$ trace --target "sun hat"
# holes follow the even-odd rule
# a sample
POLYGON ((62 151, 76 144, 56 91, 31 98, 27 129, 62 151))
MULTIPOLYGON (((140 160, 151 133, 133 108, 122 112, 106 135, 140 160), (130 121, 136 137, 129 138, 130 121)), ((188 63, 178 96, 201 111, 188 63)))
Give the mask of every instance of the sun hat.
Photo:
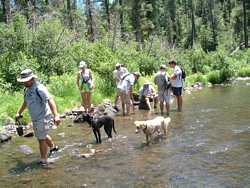
POLYGON ((166 69, 166 65, 162 64, 161 66, 160 64, 160 69, 164 69, 165 70, 166 69))
POLYGON ((20 74, 20 78, 17 78, 17 81, 20 82, 25 82, 29 81, 33 78, 37 78, 37 76, 32 73, 34 72, 30 69, 27 69, 23 70, 20 74))
POLYGON ((88 66, 87 65, 85 61, 81 61, 79 64, 79 68, 83 68, 88 66))
POLYGON ((138 72, 133 72, 133 74, 139 77, 142 75, 138 72))

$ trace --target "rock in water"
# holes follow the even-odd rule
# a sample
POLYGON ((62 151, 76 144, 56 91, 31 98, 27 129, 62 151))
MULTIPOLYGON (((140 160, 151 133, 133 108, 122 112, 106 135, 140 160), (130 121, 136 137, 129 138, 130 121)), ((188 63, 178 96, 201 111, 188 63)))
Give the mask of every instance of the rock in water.
POLYGON ((33 153, 32 147, 31 149, 29 146, 25 145, 20 145, 18 148, 20 152, 21 152, 26 155, 34 154, 33 153))
POLYGON ((2 132, 1 134, 0 132, 0 141, 1 143, 11 140, 11 138, 12 138, 10 134, 2 132))

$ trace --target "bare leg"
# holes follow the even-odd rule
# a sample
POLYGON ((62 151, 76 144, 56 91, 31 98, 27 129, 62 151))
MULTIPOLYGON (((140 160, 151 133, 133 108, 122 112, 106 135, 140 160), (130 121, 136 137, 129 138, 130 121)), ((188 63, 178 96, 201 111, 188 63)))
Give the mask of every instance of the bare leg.
POLYGON ((82 92, 80 92, 81 98, 81 104, 84 108, 84 93, 82 92))
POLYGON ((160 107, 161 115, 163 115, 164 102, 162 101, 160 101, 160 107))
POLYGON ((40 151, 41 159, 47 161, 48 147, 46 140, 46 139, 42 140, 38 140, 39 142, 39 147, 40 151))
POLYGON ((167 116, 169 116, 170 107, 169 103, 166 102, 165 106, 166 108, 167 116))
POLYGON ((150 111, 151 109, 151 107, 150 100, 147 96, 146 99, 145 97, 146 103, 149 108, 150 111))
POLYGON ((122 108, 123 117, 125 114, 125 96, 122 92, 120 95, 121 98, 122 108))
POLYGON ((177 108, 178 112, 181 112, 182 110, 182 96, 178 96, 176 97, 177 99, 177 108))
POLYGON ((47 146, 51 148, 55 147, 54 146, 54 144, 52 138, 48 135, 47 134, 45 141, 46 139, 47 146))
POLYGON ((87 111, 90 112, 91 110, 91 92, 86 92, 87 104, 87 111))

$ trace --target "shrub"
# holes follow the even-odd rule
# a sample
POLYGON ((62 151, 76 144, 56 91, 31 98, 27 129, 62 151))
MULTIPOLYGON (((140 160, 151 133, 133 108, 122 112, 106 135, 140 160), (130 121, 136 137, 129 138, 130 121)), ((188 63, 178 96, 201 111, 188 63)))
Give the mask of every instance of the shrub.
POLYGON ((238 76, 243 77, 250 77, 250 66, 248 66, 240 68, 239 73, 238 71, 238 76))
POLYGON ((213 84, 220 84, 221 83, 220 72, 221 71, 213 71, 209 73, 208 76, 208 81, 213 84))

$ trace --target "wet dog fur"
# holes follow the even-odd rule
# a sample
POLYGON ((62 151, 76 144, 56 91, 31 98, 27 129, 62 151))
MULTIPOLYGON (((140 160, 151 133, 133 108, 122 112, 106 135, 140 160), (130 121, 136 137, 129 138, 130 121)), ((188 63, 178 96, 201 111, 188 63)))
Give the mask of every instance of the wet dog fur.
POLYGON ((96 142, 97 144, 102 142, 101 138, 101 134, 100 129, 103 125, 104 127, 104 129, 108 137, 108 138, 112 138, 112 129, 116 135, 117 133, 115 129, 114 121, 115 120, 111 117, 107 115, 104 115, 100 117, 95 117, 95 118, 91 115, 87 113, 82 115, 82 120, 85 121, 91 126, 96 139, 96 142))
POLYGON ((147 146, 153 138, 153 136, 156 132, 158 135, 164 133, 162 134, 166 137, 170 122, 171 122, 171 118, 169 117, 166 118, 159 116, 151 120, 141 121, 135 121, 134 123, 136 127, 136 128, 135 132, 138 133, 142 130, 146 137, 146 142, 147 146))

